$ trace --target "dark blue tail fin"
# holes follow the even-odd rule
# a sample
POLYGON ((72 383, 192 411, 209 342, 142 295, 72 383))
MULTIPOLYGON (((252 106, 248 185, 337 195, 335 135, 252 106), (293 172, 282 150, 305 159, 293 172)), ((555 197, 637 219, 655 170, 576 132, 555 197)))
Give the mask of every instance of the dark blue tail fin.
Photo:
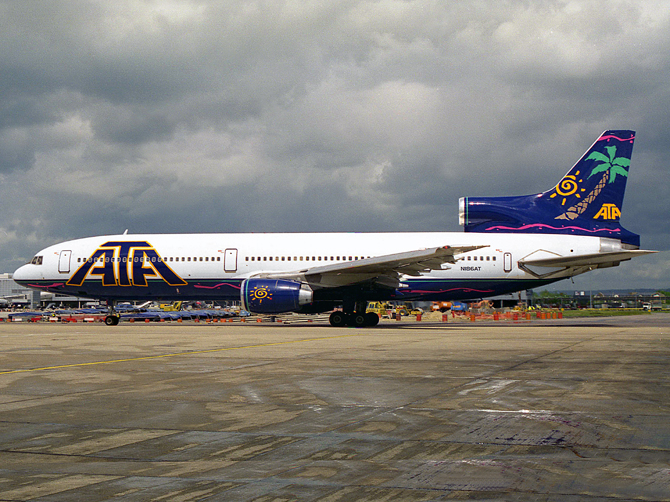
POLYGON ((616 238, 629 245, 639 247, 639 236, 622 228, 619 222, 635 135, 634 131, 614 130, 604 132, 567 174, 550 191, 532 195, 512 197, 465 197, 460 200, 460 218, 466 232, 539 233, 551 233, 600 236, 616 238))

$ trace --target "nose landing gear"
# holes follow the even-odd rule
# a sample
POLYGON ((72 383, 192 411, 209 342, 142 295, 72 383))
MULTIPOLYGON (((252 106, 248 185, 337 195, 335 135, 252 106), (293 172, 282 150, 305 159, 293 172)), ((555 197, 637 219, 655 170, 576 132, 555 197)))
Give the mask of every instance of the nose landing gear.
POLYGON ((108 301, 109 309, 109 314, 105 317, 104 322, 107 326, 113 326, 118 325, 120 320, 120 316, 116 313, 115 308, 115 301, 108 301))
POLYGON ((120 319, 118 315, 110 315, 112 314, 105 316, 104 323, 108 326, 114 326, 119 324, 120 319))

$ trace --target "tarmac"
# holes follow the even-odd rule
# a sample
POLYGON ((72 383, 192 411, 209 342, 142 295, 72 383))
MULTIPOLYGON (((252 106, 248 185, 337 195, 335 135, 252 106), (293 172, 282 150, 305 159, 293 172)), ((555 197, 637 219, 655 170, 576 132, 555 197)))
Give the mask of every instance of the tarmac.
POLYGON ((670 313, 627 317, 552 321, 449 323, 405 321, 384 322, 375 328, 334 328, 320 323, 281 324, 124 324, 114 327, 76 323, 62 324, 0 323, 0 501, 9 501, 365 501, 499 500, 504 501, 670 501, 670 313))

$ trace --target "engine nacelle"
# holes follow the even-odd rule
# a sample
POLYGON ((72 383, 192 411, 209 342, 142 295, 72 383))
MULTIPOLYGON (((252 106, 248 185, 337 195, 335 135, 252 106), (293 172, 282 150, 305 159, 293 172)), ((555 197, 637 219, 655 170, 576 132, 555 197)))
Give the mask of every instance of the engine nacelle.
POLYGON ((242 307, 250 312, 264 314, 274 314, 297 311, 303 306, 313 301, 313 292, 307 284, 289 280, 256 278, 250 278, 242 282, 241 294, 242 307))

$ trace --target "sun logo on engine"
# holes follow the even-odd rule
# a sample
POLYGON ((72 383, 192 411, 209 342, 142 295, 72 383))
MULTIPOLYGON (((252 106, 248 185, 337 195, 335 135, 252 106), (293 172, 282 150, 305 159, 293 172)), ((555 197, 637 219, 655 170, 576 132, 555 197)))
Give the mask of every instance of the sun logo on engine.
POLYGON ((267 286, 256 286, 250 293, 250 297, 254 300, 258 301, 259 304, 261 304, 263 300, 272 300, 272 294, 267 286))
POLYGON ((550 195, 550 198, 554 198, 558 195, 563 196, 562 205, 565 205, 567 198, 572 195, 579 199, 581 196, 579 192, 584 192, 585 188, 580 188, 579 185, 583 180, 577 178, 581 172, 577 171, 574 175, 567 175, 556 185, 554 193, 550 195))

